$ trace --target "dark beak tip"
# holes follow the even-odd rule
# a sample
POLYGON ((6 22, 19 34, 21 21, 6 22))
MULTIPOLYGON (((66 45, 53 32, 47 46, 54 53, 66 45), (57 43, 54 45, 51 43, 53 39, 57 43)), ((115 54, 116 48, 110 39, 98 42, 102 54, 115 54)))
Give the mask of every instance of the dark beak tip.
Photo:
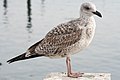
POLYGON ((102 18, 103 17, 101 13, 99 14, 101 15, 97 15, 102 18))
POLYGON ((103 16, 102 15, 98 16, 102 18, 103 16))
POLYGON ((100 12, 97 11, 92 13, 102 18, 102 16, 100 12))

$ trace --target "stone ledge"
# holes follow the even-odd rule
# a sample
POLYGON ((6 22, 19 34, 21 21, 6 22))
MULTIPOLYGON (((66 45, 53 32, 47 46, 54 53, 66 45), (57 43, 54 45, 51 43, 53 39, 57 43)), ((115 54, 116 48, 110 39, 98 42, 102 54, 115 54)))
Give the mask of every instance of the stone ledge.
POLYGON ((77 78, 73 78, 67 77, 67 74, 63 72, 54 72, 49 74, 42 80, 111 80, 111 74, 109 73, 83 73, 85 74, 81 77, 77 78))

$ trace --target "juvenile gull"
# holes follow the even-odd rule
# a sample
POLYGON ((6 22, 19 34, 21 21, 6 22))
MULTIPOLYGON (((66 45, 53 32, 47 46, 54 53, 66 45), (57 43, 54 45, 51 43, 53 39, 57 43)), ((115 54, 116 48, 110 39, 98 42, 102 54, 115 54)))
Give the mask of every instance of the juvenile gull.
POLYGON ((73 73, 71 68, 70 59, 70 55, 77 53, 86 48, 90 43, 93 38, 95 32, 95 28, 96 26, 95 21, 93 17, 94 14, 100 16, 98 17, 102 17, 102 15, 97 11, 95 6, 94 4, 90 2, 86 2, 81 5, 80 12, 80 17, 74 20, 72 20, 68 22, 60 24, 52 29, 52 30, 48 32, 44 38, 30 47, 26 52, 18 56, 7 61, 9 63, 15 62, 16 61, 23 60, 31 58, 45 56, 45 57, 56 58, 61 58, 66 57, 67 73, 68 77, 71 77, 76 78, 83 75, 81 74, 83 73, 73 73))

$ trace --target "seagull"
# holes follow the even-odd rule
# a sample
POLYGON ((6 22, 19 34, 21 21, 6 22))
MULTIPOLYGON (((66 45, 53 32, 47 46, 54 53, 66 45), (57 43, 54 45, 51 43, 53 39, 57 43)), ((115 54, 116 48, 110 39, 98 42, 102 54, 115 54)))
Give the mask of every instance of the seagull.
POLYGON ((100 17, 102 17, 101 13, 97 11, 96 7, 93 3, 89 2, 85 2, 81 4, 80 11, 80 17, 70 21, 63 23, 60 24, 55 27, 50 31, 47 33, 45 37, 38 42, 33 45, 27 49, 25 53, 22 54, 7 61, 9 63, 15 62, 16 61, 28 59, 32 58, 45 56, 46 57, 53 58, 51 59, 58 58, 62 58, 66 57, 67 73, 67 75, 68 77, 77 78, 81 76, 82 76, 83 73, 77 72, 76 73, 72 71, 71 66, 71 58, 70 60, 71 55, 72 55, 81 51, 87 47, 91 42, 94 36, 96 24, 93 16, 96 15, 100 17))

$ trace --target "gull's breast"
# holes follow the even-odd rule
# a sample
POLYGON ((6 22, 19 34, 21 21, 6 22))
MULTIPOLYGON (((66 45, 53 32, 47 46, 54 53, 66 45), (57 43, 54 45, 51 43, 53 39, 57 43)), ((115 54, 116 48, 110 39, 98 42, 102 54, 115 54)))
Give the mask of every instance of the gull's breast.
POLYGON ((74 44, 68 47, 67 48, 67 54, 73 54, 77 53, 81 51, 87 47, 88 47, 92 40, 94 36, 95 31, 95 27, 89 27, 87 28, 83 28, 82 35, 80 40, 74 44))

